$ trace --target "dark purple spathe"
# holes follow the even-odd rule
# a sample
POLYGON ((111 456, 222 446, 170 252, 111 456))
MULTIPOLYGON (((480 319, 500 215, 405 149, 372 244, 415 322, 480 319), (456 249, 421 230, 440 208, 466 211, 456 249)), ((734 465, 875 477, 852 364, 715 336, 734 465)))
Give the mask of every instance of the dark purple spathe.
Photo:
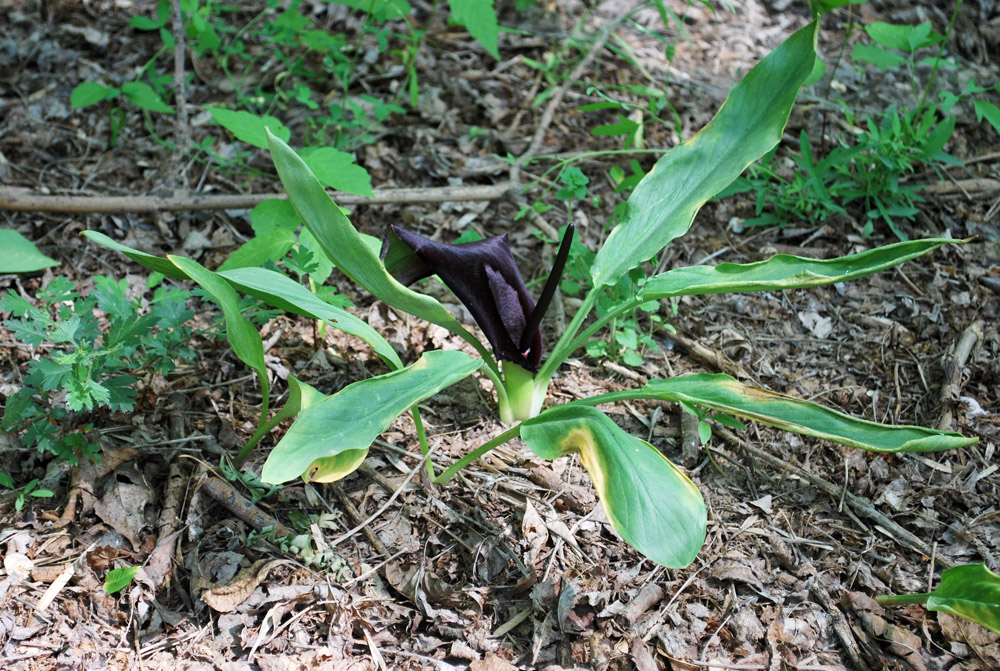
POLYGON ((506 234, 484 240, 457 245, 442 244, 395 226, 389 226, 381 255, 389 272, 400 282, 408 285, 435 273, 468 309, 491 345, 496 358, 513 362, 533 372, 537 371, 542 353, 541 331, 536 325, 524 352, 517 347, 536 303, 527 289, 512 255, 506 234))

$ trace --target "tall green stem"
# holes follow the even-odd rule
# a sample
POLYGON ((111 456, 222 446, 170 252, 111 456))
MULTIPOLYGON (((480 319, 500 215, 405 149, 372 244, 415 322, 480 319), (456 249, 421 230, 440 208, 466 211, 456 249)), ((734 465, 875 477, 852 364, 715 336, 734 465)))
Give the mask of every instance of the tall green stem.
POLYGON ((882 605, 896 605, 925 604, 932 595, 929 593, 923 593, 919 594, 887 595, 880 595, 876 596, 876 602, 882 605))
POLYGON ((570 342, 580 328, 592 309, 597 299, 601 287, 594 287, 586 295, 580 307, 558 341, 552 353, 535 376, 536 380, 549 380, 558 368, 576 348, 570 346, 570 342))

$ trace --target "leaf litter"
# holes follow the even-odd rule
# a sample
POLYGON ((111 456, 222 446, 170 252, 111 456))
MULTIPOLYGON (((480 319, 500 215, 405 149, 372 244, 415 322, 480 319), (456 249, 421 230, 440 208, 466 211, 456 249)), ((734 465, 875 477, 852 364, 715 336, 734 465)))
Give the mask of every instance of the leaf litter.
MULTIPOLYGON (((168 463, 186 453, 154 448, 78 484, 80 504, 62 521, 65 496, 33 503, 19 516, 6 506, 0 532, 5 564, 0 589, 0 655, 10 668, 245 668, 428 669, 595 668, 847 668, 992 669, 1000 662, 996 637, 948 614, 882 609, 871 598, 883 592, 924 591, 935 562, 1000 561, 1000 495, 994 457, 999 435, 997 294, 976 281, 997 264, 996 250, 950 249, 932 262, 837 288, 742 298, 684 298, 674 322, 679 330, 744 367, 752 380, 777 391, 809 397, 820 393, 844 411, 883 421, 935 423, 943 359, 975 312, 991 322, 963 373, 958 426, 981 437, 981 446, 960 454, 877 456, 754 427, 748 437, 763 449, 872 502, 905 527, 935 542, 938 556, 922 556, 901 545, 885 530, 788 472, 756 462, 736 445, 722 445, 735 461, 717 458, 722 474, 699 452, 689 468, 711 509, 708 541, 691 568, 667 571, 642 560, 613 534, 577 460, 542 463, 517 446, 474 465, 447 487, 410 486, 372 527, 390 554, 382 557, 362 535, 353 536, 310 565, 267 538, 253 542, 246 521, 186 492, 173 570, 156 590, 141 577, 113 598, 101 589, 106 572, 117 565, 139 565, 154 552, 168 463)), ((456 142, 471 120, 492 129, 517 119, 527 139, 538 112, 522 109, 516 92, 530 90, 533 72, 513 67, 507 79, 462 80, 446 48, 428 51, 420 127, 399 129, 358 151, 379 184, 420 185, 490 166, 489 153, 456 142), (456 101, 470 89, 478 103, 467 110, 456 101)), ((796 14, 751 1, 739 17, 693 5, 670 70, 676 83, 682 137, 707 121, 732 78, 788 33, 796 14)), ((14 1, 4 0, 5 49, 14 49, 24 91, 44 91, 86 50, 105 42, 122 50, 121 16, 73 15, 82 26, 51 33, 14 1)), ((51 236, 83 273, 117 274, 72 254, 82 227, 126 232, 126 243, 145 249, 189 248, 212 268, 224 259, 238 215, 96 216, 68 223, 51 236)), ((173 388, 196 387, 182 416, 187 431, 210 439, 197 447, 213 460, 234 418, 249 421, 260 396, 222 351, 205 351, 173 388)), ((51 127, 72 117, 51 92, 22 103, 4 93, 5 156, 34 176, 45 170, 36 155, 83 157, 100 143, 82 133, 52 134, 51 127)), ((733 204, 711 204, 673 254, 697 260, 729 246, 725 261, 758 261, 770 246, 839 248, 843 232, 765 231, 756 239, 735 239, 722 223, 733 204)), ((331 333, 314 356, 315 332, 298 321, 273 352, 272 370, 312 371, 330 390, 378 365, 353 338, 331 333)), ((425 424, 452 458, 471 450, 496 428, 482 415, 487 391, 468 382, 429 403, 425 424)), ((516 211, 508 202, 487 206, 430 205, 362 210, 377 235, 383 218, 438 228, 443 240, 467 225, 491 234, 506 231, 516 211)), ((96 190, 134 193, 156 188, 160 152, 152 141, 137 133, 102 163, 86 163, 86 181, 96 190)), ((459 347, 441 332, 354 296, 360 312, 397 347, 416 356, 426 348, 459 347)), ((675 409, 638 403, 615 417, 671 455, 681 452, 675 409)), ((370 463, 391 485, 417 463, 411 424, 399 419, 375 446, 370 463)), ((580 360, 555 381, 553 393, 570 397, 620 389, 620 373, 580 360)), ((979 221, 990 203, 941 200, 930 214, 957 237, 988 233, 979 221)), ((326 512, 338 504, 324 492, 293 487, 264 505, 285 524, 293 511, 326 512)), ((363 519, 388 499, 389 491, 369 476, 357 473, 342 484, 363 519)), ((662 333, 662 356, 646 359, 650 377, 697 370, 703 366, 662 333)), ((130 417, 114 417, 124 433, 141 425, 144 444, 168 439, 167 417, 147 405, 130 417)), ((549 152, 578 147, 589 129, 579 115, 565 114, 552 126, 549 152)), ((348 519, 298 528, 317 549, 354 525, 348 519)), ((648 72, 662 77, 667 68, 640 33, 624 33, 648 72)), ((45 477, 46 464, 32 457, 15 467, 5 455, 0 470, 45 477)), ((607 53, 598 60, 596 77, 611 81, 625 66, 607 53)), ((519 253, 536 260, 542 250, 531 236, 512 236, 519 253)), ((60 188, 73 188, 78 178, 69 168, 55 175, 60 188)), ((197 488, 196 469, 185 460, 183 489, 197 488)), ((55 221, 16 219, 27 230, 55 228, 55 221)), ((20 365, 4 339, 0 351, 10 371, 20 365)), ((566 24, 576 7, 565 5, 553 14, 566 24)), ((242 424, 228 442, 246 440, 242 424)))

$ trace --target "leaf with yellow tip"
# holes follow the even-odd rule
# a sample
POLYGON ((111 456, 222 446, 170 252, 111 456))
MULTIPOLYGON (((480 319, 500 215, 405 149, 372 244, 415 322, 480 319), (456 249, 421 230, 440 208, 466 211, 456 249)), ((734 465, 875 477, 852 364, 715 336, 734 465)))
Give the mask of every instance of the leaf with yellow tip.
POLYGON ((694 483, 652 445, 625 432, 600 410, 583 406, 559 406, 521 424, 521 437, 533 452, 544 459, 553 459, 576 451, 591 477, 611 523, 624 540, 653 561, 668 567, 681 568, 692 562, 703 544, 706 532, 707 512, 701 495, 694 483))

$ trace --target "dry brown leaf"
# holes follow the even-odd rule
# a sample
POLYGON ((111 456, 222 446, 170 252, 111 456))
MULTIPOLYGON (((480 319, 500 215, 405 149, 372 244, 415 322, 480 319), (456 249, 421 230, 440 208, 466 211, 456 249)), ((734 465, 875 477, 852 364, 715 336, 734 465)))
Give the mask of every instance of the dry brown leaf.
POLYGON ((236 575, 232 582, 226 585, 213 587, 203 592, 200 597, 205 603, 218 612, 232 612, 241 604, 248 599, 255 589, 265 580, 272 569, 280 564, 291 563, 287 560, 279 559, 277 560, 260 560, 236 575))
POLYGON ((469 671, 518 671, 516 667, 506 660, 494 654, 489 654, 482 660, 472 662, 469 666, 469 671))

